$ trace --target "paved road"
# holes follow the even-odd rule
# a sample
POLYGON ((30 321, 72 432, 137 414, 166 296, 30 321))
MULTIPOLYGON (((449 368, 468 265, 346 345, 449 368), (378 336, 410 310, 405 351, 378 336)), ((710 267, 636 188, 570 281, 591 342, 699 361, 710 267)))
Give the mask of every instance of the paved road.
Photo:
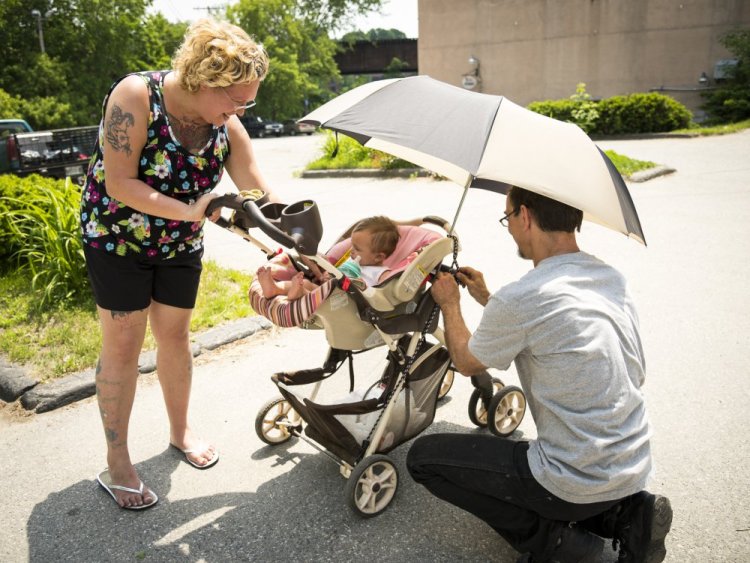
MULTIPOLYGON (((142 514, 118 510, 91 478, 103 467, 103 438, 94 399, 42 415, 22 416, 11 408, 0 409, 0 472, 5 500, 0 516, 0 561, 355 561, 515 561, 515 554, 479 520, 436 500, 411 482, 404 468, 405 446, 391 452, 402 477, 399 492, 392 506, 380 517, 363 521, 350 514, 343 497, 344 481, 333 462, 306 444, 297 442, 275 448, 263 447, 252 429, 259 406, 277 394, 269 379, 271 372, 319 365, 327 349, 321 333, 273 330, 199 359, 195 369, 194 424, 219 445, 223 457, 216 467, 203 472, 192 469, 167 448, 168 432, 159 390, 154 376, 144 376, 138 391, 131 430, 132 454, 143 479, 162 497, 158 506, 142 514)), ((750 388, 747 384, 747 352, 750 348, 750 260, 750 132, 717 138, 605 142, 602 147, 675 167, 678 173, 630 187, 649 243, 648 248, 596 226, 584 225, 581 246, 618 267, 628 276, 640 313, 648 364, 647 394, 653 426, 657 475, 650 489, 670 496, 676 515, 668 541, 668 562, 750 561, 750 439, 750 388)), ((460 191, 449 183, 426 180, 302 180, 293 176, 314 150, 320 138, 262 139, 255 144, 267 175, 286 202, 311 197, 320 205, 326 230, 324 244, 333 240, 355 217, 381 212, 400 218, 430 213, 452 217, 460 191)), ((530 266, 516 257, 511 240, 497 224, 504 202, 500 196, 472 191, 456 227, 462 241, 461 263, 483 268, 492 287, 517 278, 530 266)), ((251 271, 263 260, 260 251, 216 228, 208 232, 208 255, 223 264, 251 271)), ((473 431, 465 410, 471 386, 459 380, 428 431, 473 431)), ((371 378, 382 363, 379 352, 360 359, 358 377, 371 378)), ((471 323, 477 321, 481 312, 467 301, 465 309, 471 323)), ((530 418, 520 428, 527 437, 535 433, 530 418)), ((507 384, 517 382, 513 372, 502 375, 507 384)))

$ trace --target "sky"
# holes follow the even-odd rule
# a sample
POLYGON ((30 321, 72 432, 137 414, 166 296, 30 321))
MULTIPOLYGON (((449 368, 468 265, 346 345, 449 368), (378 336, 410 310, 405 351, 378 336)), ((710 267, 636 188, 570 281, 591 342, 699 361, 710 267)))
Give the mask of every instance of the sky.
MULTIPOLYGON (((410 38, 418 37, 417 0, 385 0, 380 14, 374 13, 370 15, 358 18, 352 28, 342 30, 342 34, 346 32, 358 29, 364 31, 374 28, 382 28, 387 29, 394 28, 404 32, 410 38)), ((208 11, 203 8, 228 4, 232 0, 153 0, 153 10, 160 12, 170 21, 191 21, 207 15, 208 11)))

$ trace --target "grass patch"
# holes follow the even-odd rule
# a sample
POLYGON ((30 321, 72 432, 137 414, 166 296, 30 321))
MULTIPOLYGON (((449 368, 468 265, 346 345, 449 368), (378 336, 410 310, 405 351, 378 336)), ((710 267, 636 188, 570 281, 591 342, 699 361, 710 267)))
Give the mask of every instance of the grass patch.
POLYGON ((634 173, 643 170, 656 167, 658 165, 649 161, 643 161, 631 158, 620 154, 612 150, 607 150, 605 152, 622 176, 629 177, 634 173))
POLYGON ((734 133, 750 128, 750 120, 739 121, 741 122, 711 126, 702 126, 695 124, 689 128, 672 131, 672 133, 687 134, 698 136, 709 136, 722 135, 734 133))
POLYGON ((380 151, 365 147, 353 139, 342 134, 338 136, 338 141, 333 133, 326 131, 327 137, 322 149, 323 155, 319 158, 307 164, 306 170, 355 169, 385 169, 418 168, 414 164, 380 151))
MULTIPOLYGON (((32 375, 40 379, 52 379, 65 374, 90 368, 96 364, 101 344, 98 319, 93 299, 87 294, 79 300, 40 311, 36 304, 39 296, 31 290, 28 276, 17 271, 0 275, 0 352, 12 362, 25 365, 32 375)), ((225 322, 254 314, 247 297, 247 291, 253 276, 238 271, 221 268, 214 261, 203 262, 203 272, 197 301, 191 321, 191 332, 200 332, 225 322)), ((155 344, 149 330, 143 350, 153 349, 155 344)))

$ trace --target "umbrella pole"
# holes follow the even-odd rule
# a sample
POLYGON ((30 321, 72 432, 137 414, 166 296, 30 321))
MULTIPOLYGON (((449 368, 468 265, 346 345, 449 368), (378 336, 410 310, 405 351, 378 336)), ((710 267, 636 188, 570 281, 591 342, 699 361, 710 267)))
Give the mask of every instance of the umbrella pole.
POLYGON ((473 176, 470 176, 465 186, 458 208, 456 212, 448 233, 448 236, 452 235, 460 212, 464 203, 468 190, 474 178, 473 176))

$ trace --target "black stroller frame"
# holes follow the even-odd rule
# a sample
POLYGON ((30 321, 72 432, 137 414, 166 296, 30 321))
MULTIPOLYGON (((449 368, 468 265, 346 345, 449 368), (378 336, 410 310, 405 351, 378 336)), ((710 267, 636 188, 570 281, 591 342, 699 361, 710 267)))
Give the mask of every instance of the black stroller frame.
MULTIPOLYGON (((439 323, 440 310, 428 290, 423 290, 406 304, 384 312, 373 307, 358 288, 324 258, 317 255, 317 245, 323 232, 315 202, 300 202, 287 206, 264 203, 242 194, 238 196, 223 196, 211 202, 207 215, 220 206, 235 209, 231 219, 220 219, 217 223, 259 247, 269 259, 277 254, 250 234, 249 230, 257 227, 274 240, 313 260, 336 277, 339 288, 355 302, 358 319, 374 329, 387 349, 387 363, 380 378, 360 397, 355 391, 354 356, 377 346, 355 350, 331 347, 322 367, 274 374, 271 378, 282 395, 265 403, 255 418, 256 435, 265 443, 272 446, 284 443, 294 437, 302 439, 334 461, 346 479, 345 498, 350 508, 361 517, 375 517, 388 507, 396 494, 399 479, 397 467, 386 453, 422 432, 433 422, 438 402, 450 391, 455 374, 439 323), (323 383, 341 370, 348 363, 350 400, 332 405, 316 402, 323 383), (306 216, 301 224, 293 225, 283 219, 285 211, 306 216), (293 389, 313 385, 309 397, 301 398, 293 389), (427 341, 428 334, 437 339, 436 343, 427 341)), ((497 436, 509 436, 519 426, 526 410, 526 401, 522 390, 484 373, 470 378, 474 387, 468 406, 469 419, 478 427, 486 427, 497 436)), ((440 261, 430 273, 430 277, 440 270, 454 273, 457 269, 458 238, 450 233, 453 261, 449 268, 440 261)), ((422 221, 444 226, 446 221, 428 216, 422 221)), ((313 320, 302 328, 318 328, 313 320)))

